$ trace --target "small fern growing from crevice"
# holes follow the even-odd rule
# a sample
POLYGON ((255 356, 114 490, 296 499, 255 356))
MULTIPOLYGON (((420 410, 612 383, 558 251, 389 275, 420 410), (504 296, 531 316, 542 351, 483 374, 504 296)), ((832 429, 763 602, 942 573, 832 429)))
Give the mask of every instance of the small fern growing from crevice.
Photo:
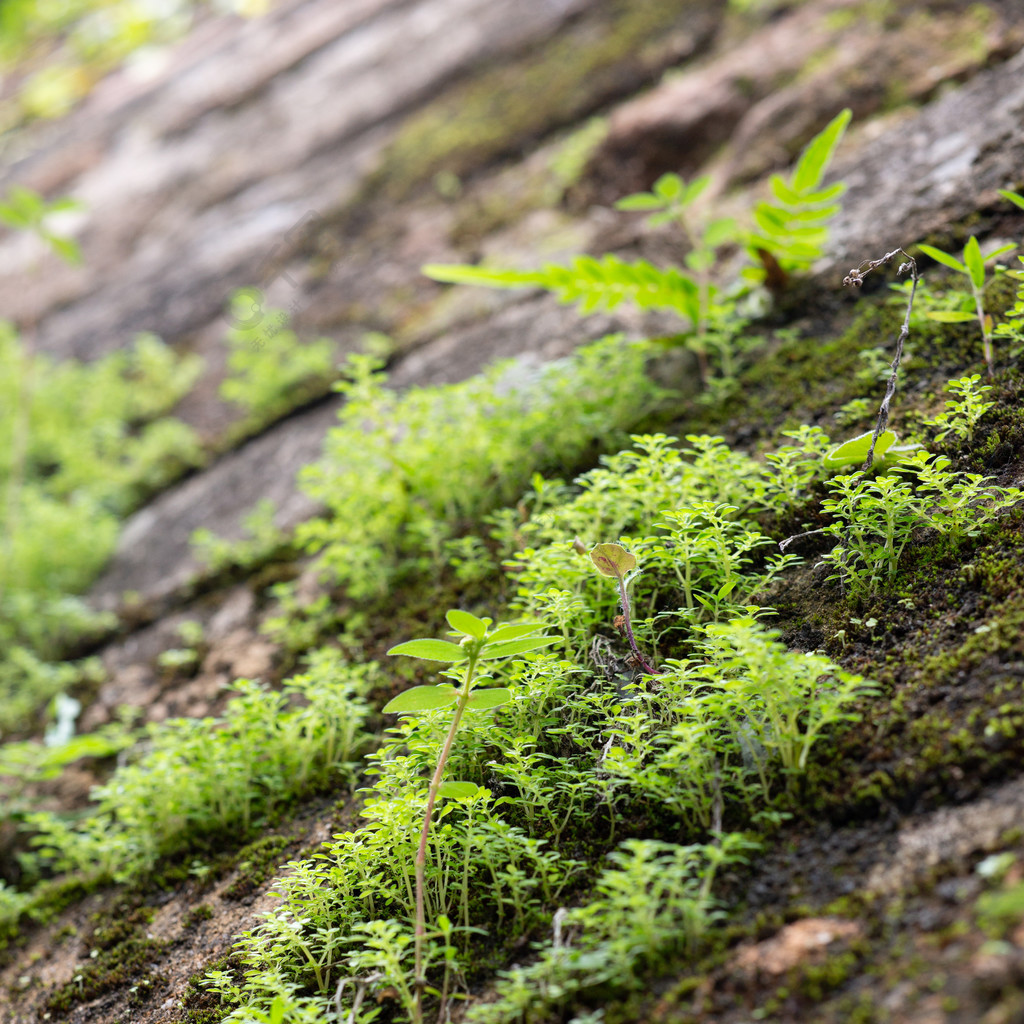
POLYGON ((737 302, 749 289, 764 285, 776 292, 788 285, 792 273, 805 272, 822 255, 830 221, 840 209, 837 200, 846 187, 839 183, 822 190, 821 181, 852 114, 848 109, 841 112, 807 146, 788 180, 776 174, 771 180, 774 202, 760 202, 753 212, 757 233, 744 233, 732 218, 708 218, 696 203, 711 182, 707 176, 687 182, 676 174, 661 175, 650 191, 628 196, 616 203, 618 210, 647 212, 652 226, 674 223, 680 228, 687 250, 683 267, 658 268, 644 259, 627 260, 613 254, 576 256, 565 265, 550 263, 533 270, 436 264, 424 266, 424 274, 440 282, 502 288, 538 287, 551 292, 563 303, 577 303, 583 313, 614 310, 625 302, 642 311, 658 310, 676 313, 683 322, 682 341, 696 356, 703 386, 717 396, 734 386, 739 352, 752 345, 744 336, 745 322, 737 311, 737 302), (733 285, 723 286, 722 253, 744 247, 752 261, 733 285))

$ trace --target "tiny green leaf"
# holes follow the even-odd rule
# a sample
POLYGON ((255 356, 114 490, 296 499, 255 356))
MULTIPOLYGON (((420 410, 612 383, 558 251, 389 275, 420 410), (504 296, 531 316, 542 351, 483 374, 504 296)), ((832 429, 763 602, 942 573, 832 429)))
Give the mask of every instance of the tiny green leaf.
POLYGON ((963 252, 964 262, 967 267, 971 281, 975 288, 979 290, 983 288, 985 275, 984 262, 976 236, 971 236, 965 246, 963 252))
POLYGON ((622 198, 615 203, 615 208, 624 211, 650 211, 663 209, 665 204, 664 200, 649 193, 639 193, 622 198))
POLYGON ((466 705, 467 710, 476 711, 484 711, 493 709, 507 703, 511 700, 511 691, 503 686, 485 689, 475 690, 471 693, 466 705))
POLYGON ((45 238, 55 252, 66 262, 72 265, 78 265, 83 261, 79 245, 72 239, 48 233, 44 233, 45 238))
POLYGON ((443 798, 459 799, 462 800, 471 799, 476 796, 480 788, 477 784, 468 782, 454 780, 442 782, 438 790, 438 795, 443 798))
POLYGON ((417 713, 446 707, 455 702, 457 695, 454 689, 448 686, 441 686, 419 685, 411 688, 393 698, 383 709, 383 713, 390 714, 396 714, 417 713))
POLYGON ((807 146, 797 164, 791 179, 792 188, 798 192, 803 193, 818 186, 836 147, 841 139, 852 116, 852 111, 848 107, 837 115, 807 146))
POLYGON ((998 190, 999 194, 1006 199, 1020 208, 1024 210, 1024 195, 1008 190, 998 190))
POLYGON ((944 323, 954 323, 975 321, 976 314, 964 311, 929 311, 926 315, 928 319, 944 323))
POLYGON ((711 181, 710 176, 705 175, 693 180, 684 189, 681 199, 682 205, 689 205, 699 197, 705 190, 711 181))
POLYGON ((1018 248, 1017 244, 1013 243, 1009 243, 995 249, 990 252, 983 254, 983 258, 986 263, 994 259, 1018 248))
POLYGON ((948 253, 929 245, 919 243, 918 247, 921 251, 934 260, 950 268, 966 274, 968 273, 966 266, 948 253))
MULTIPOLYGON (((868 431, 837 446, 827 453, 824 458, 825 466, 832 469, 861 463, 865 461, 870 448, 873 431, 868 431)), ((896 433, 891 430, 886 430, 880 434, 875 447, 875 457, 881 457, 896 440, 896 433)))
POLYGON ((439 639, 420 639, 405 642, 390 649, 387 655, 404 655, 421 659, 449 663, 462 661, 468 659, 468 651, 459 645, 439 639))
POLYGON ((487 639, 488 644, 513 640, 535 633, 544 627, 544 623, 524 623, 518 624, 501 626, 492 633, 487 639))
POLYGON ((603 543, 595 546, 591 551, 590 556, 595 566, 602 575, 621 579, 636 567, 636 557, 628 552, 620 545, 612 543, 603 543))
POLYGON ((561 641, 562 637, 543 636, 541 637, 530 637, 487 645, 483 650, 480 656, 480 660, 493 660, 525 653, 548 646, 561 641))
POLYGON ((487 629, 487 623, 468 612, 453 609, 446 612, 446 618, 452 629, 479 640, 485 636, 487 629))
POLYGON ((685 186, 681 177, 677 174, 670 172, 664 174, 655 182, 652 190, 654 194, 666 200, 671 201, 678 199, 683 195, 685 186))

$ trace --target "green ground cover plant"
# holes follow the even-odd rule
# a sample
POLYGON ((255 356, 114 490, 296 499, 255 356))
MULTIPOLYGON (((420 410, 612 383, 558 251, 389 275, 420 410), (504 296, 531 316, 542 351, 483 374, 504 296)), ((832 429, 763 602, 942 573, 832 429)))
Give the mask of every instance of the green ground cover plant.
POLYGON ((110 624, 90 611, 74 597, 91 582, 113 550, 120 519, 142 500, 201 459, 201 451, 192 429, 165 414, 194 383, 201 366, 194 358, 179 359, 155 337, 143 334, 132 348, 87 365, 72 361, 56 364, 44 355, 30 353, 12 326, 0 322, 0 486, 3 492, 3 539, 0 543, 0 642, 5 652, 0 664, 0 731, 24 728, 38 709, 73 680, 71 671, 53 664, 81 636, 110 624))
POLYGON ((536 371, 517 363, 502 363, 461 384, 415 389, 400 395, 386 388, 378 359, 361 355, 349 357, 345 381, 337 386, 347 401, 326 441, 324 459, 302 472, 303 490, 327 506, 329 514, 304 524, 297 530, 297 542, 318 556, 322 573, 356 600, 378 598, 411 573, 437 572, 446 560, 446 543, 456 539, 485 514, 517 499, 536 471, 581 459, 594 446, 605 448, 620 440, 626 430, 654 410, 665 394, 644 372, 652 347, 611 336, 582 347, 573 356, 536 371))
MULTIPOLYGON (((254 824, 278 813, 298 795, 351 780, 354 763, 369 741, 365 728, 370 709, 365 697, 376 681, 376 665, 346 665, 334 652, 325 649, 311 657, 309 670, 286 681, 280 692, 243 679, 232 685, 234 692, 221 719, 178 719, 148 726, 145 740, 110 778, 91 792, 91 805, 86 814, 68 817, 48 812, 22 812, 23 828, 31 838, 32 851, 20 857, 25 879, 75 871, 95 884, 104 880, 129 880, 151 871, 161 858, 180 854, 197 842, 221 834, 249 835, 254 824)), ((66 756, 103 756, 126 746, 122 730, 72 740, 66 756)), ((0 932, 11 929, 20 913, 45 913, 45 886, 7 900, 7 918, 0 918, 0 932)), ((8 763, 18 760, 16 749, 6 747, 0 764, 0 775, 8 763)), ((44 768, 62 755, 59 749, 45 759, 44 768)))
MULTIPOLYGON (((303 343, 287 326, 287 314, 281 310, 261 309, 260 323, 250 327, 239 317, 227 336, 228 353, 228 373, 220 387, 220 396, 244 411, 244 418, 232 427, 231 438, 250 436, 305 402, 326 393, 336 377, 336 343, 327 337, 303 343)), ((245 307, 244 296, 249 296, 250 307, 252 289, 244 289, 233 298, 234 308, 245 307)))
POLYGON ((982 401, 982 397, 992 390, 991 386, 980 384, 980 373, 948 381, 945 389, 956 397, 945 402, 945 410, 927 422, 928 426, 941 428, 934 438, 938 443, 951 434, 968 443, 973 440, 975 428, 980 420, 995 403, 982 401))
POLYGON ((1020 503, 1024 494, 1019 488, 999 488, 979 474, 952 472, 949 459, 919 451, 903 457, 888 474, 872 477, 857 475, 837 476, 830 485, 830 496, 822 501, 822 508, 834 520, 824 531, 837 538, 837 544, 823 559, 837 569, 831 579, 839 579, 850 588, 852 598, 868 595, 893 586, 904 549, 924 527, 939 532, 951 544, 974 534, 1008 507, 1020 503))
MULTIPOLYGON (((696 942, 706 921, 715 919, 709 869, 698 865, 726 850, 740 858, 750 840, 732 833, 701 849, 615 842, 616 820, 624 810, 664 822, 666 816, 695 841, 722 830, 726 820, 750 822, 797 794, 816 742, 858 717, 857 704, 872 694, 872 685, 821 658, 790 652, 750 616, 750 597, 765 575, 748 571, 763 541, 746 520, 771 500, 773 467, 730 450, 720 439, 693 437, 683 453, 666 436, 637 437, 638 449, 605 458, 605 465, 580 479, 576 495, 552 485, 556 500, 521 527, 525 548, 515 557, 521 632, 507 643, 532 645, 544 624, 560 648, 557 654, 536 651, 494 662, 494 678, 485 690, 473 691, 468 648, 493 641, 500 651, 505 642, 484 618, 453 612, 448 619, 465 646, 442 640, 410 641, 392 651, 451 663, 461 687, 420 685, 394 699, 384 710, 408 711, 368 762, 373 784, 364 796, 363 826, 328 843, 322 858, 290 865, 278 885, 285 904, 240 943, 242 974, 218 970, 207 981, 232 1021, 254 1020, 277 1003, 289 1019, 310 1020, 337 994, 340 1015, 371 1021, 378 1010, 359 994, 390 985, 410 1020, 422 1016, 421 997, 443 1004, 466 985, 474 960, 501 937, 551 920, 565 886, 591 891, 564 843, 599 812, 605 822, 591 838, 613 853, 628 887, 660 866, 673 895, 662 919, 637 919, 630 943, 637 961, 696 942), (691 653, 646 682, 629 668, 629 644, 610 627, 621 592, 606 594, 592 562, 566 536, 605 536, 611 520, 638 527, 618 548, 647 546, 639 602, 656 592, 654 621, 675 632, 674 648, 686 639, 691 653), (697 550, 701 536, 709 552, 687 591, 681 552, 697 550), (489 715, 453 717, 452 708, 476 694, 491 695, 489 715), (707 493, 732 493, 743 506, 724 506, 699 497, 707 493), (610 660, 594 655, 594 637, 602 637, 610 660), (506 924, 488 936, 480 931, 488 920, 506 924), (459 781, 442 790, 445 765, 459 781), (651 529, 659 522, 675 541, 651 529)), ((610 963, 624 952, 610 937, 609 900, 620 876, 607 874, 572 922, 589 929, 588 953, 540 957, 540 967, 508 982, 521 1006, 543 1007, 556 989, 565 999, 606 983, 610 963)), ((782 492, 821 469, 826 438, 806 429, 779 459, 782 492)))
MULTIPOLYGON (((465 1018, 473 1024, 498 1024, 511 1020, 548 1020, 581 992, 610 982, 619 987, 637 984, 633 972, 640 963, 651 969, 669 957, 694 953, 707 929, 725 917, 711 891, 718 868, 744 863, 757 844, 731 832, 714 844, 685 846, 653 840, 631 839, 607 857, 611 865, 598 878, 591 901, 567 911, 559 910, 552 939, 536 945, 536 960, 529 965, 501 972, 493 1001, 472 1006, 465 1018)), ((574 1020, 588 1019, 580 1014, 574 1020)))
MULTIPOLYGON (((166 413, 193 385, 203 366, 198 357, 179 358, 151 334, 138 335, 134 345, 88 364, 70 360, 58 363, 35 350, 31 325, 22 335, 11 323, 0 320, 0 651, 0 736, 32 728, 39 711, 57 694, 97 674, 96 661, 77 666, 57 662, 78 643, 112 626, 112 618, 93 612, 75 596, 91 582, 113 550, 120 519, 150 495, 202 459, 195 432, 166 413)), ((33 235, 62 260, 76 264, 81 258, 76 242, 53 228, 53 216, 80 206, 70 199, 47 201, 29 189, 15 185, 0 204, 0 223, 33 235)))
POLYGON ((425 937, 425 876, 427 848, 433 811, 438 798, 473 797, 479 787, 474 783, 441 780, 463 713, 492 710, 511 700, 511 691, 504 687, 481 687, 480 683, 491 680, 479 672, 480 662, 488 662, 535 650, 556 642, 558 637, 534 636, 542 624, 528 623, 499 626, 491 630, 491 620, 479 618, 466 611, 450 610, 445 617, 460 643, 434 639, 408 641, 387 652, 451 665, 450 676, 457 685, 416 686, 399 695, 385 706, 384 713, 418 713, 453 706, 452 723, 437 758, 437 764, 428 790, 425 814, 415 861, 416 898, 414 999, 412 1017, 417 1024, 422 1020, 422 997, 426 980, 423 974, 423 945, 425 937))
MULTIPOLYGON (((515 590, 502 627, 466 610, 447 613, 455 640, 411 639, 388 652, 446 665, 453 684, 414 685, 382 708, 402 716, 362 764, 361 825, 334 836, 317 855, 291 863, 277 885, 282 905, 239 941, 239 969, 221 966, 206 978, 227 1020, 271 1022, 423 1018, 425 1000, 440 1013, 514 957, 521 939, 538 940, 530 964, 500 973, 493 1004, 474 1006, 469 1020, 596 1020, 606 995, 634 991, 646 971, 696 956, 706 933, 726 918, 714 886, 719 869, 742 865, 783 812, 800 812, 814 760, 826 742, 860 719, 880 688, 815 652, 790 651, 766 625, 769 591, 799 559, 774 551, 779 520, 826 512, 837 546, 826 555, 849 602, 893 588, 904 550, 936 533, 955 544, 1023 497, 879 430, 838 444, 809 424, 787 432, 779 449, 757 459, 711 435, 642 435, 573 482, 543 479, 538 470, 590 460, 662 397, 643 371, 652 347, 605 339, 551 368, 506 364, 462 385, 393 394, 372 357, 350 360, 342 421, 306 482, 331 510, 301 533, 327 575, 354 602, 387 597, 404 583, 451 571, 460 584, 483 581, 502 559, 515 590), (873 451, 875 475, 851 472, 873 451)), ((130 880, 210 837, 249 829, 311 787, 355 779, 377 671, 322 654, 280 694, 242 680, 221 721, 176 721, 148 730, 148 744, 94 792, 94 807, 78 821, 25 814, 35 845, 23 866, 36 876, 63 870, 130 880)), ((678 310, 688 309, 690 348, 704 358, 736 327, 734 297, 711 274, 721 248, 743 237, 758 258, 752 277, 776 287, 776 275, 805 271, 819 254, 838 188, 820 189, 824 169, 849 117, 842 114, 807 150, 790 179, 773 181, 774 203, 757 208, 758 237, 740 236, 731 224, 688 222, 704 184, 668 176, 626 206, 681 222, 692 247, 684 271, 660 271, 608 257, 597 266, 579 262, 557 288, 605 306, 670 285, 678 310)), ((960 398, 936 425, 967 440, 986 409, 976 375, 955 382, 960 398)), ((0 887, 0 931, 39 909, 32 894, 0 887)), ((328 596, 294 630, 293 649, 307 647, 334 611, 328 596)), ((271 408, 277 383, 252 377, 254 405, 271 408)))

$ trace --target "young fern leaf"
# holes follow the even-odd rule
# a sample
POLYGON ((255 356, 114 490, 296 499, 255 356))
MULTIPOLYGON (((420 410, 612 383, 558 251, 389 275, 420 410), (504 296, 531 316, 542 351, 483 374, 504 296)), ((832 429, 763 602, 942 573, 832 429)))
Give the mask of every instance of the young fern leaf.
POLYGON ((642 310, 657 309, 674 311, 694 324, 700 316, 700 301, 697 284, 688 276, 676 268, 660 269, 644 260, 629 262, 609 253, 600 259, 584 255, 574 258, 568 266, 548 264, 536 271, 525 271, 457 265, 427 265, 422 269, 425 275, 437 281, 500 288, 539 287, 552 292, 564 303, 578 303, 582 312, 610 311, 624 302, 630 302, 642 310))
POLYGON ((773 270, 780 284, 784 284, 791 272, 806 270, 821 256, 828 233, 828 223, 841 209, 836 201, 846 189, 841 183, 822 189, 821 183, 836 148, 852 116, 848 107, 834 118, 806 147, 788 181, 778 174, 771 176, 771 186, 775 202, 760 202, 753 213, 758 231, 747 240, 748 252, 764 266, 751 271, 750 276, 764 280, 773 270))

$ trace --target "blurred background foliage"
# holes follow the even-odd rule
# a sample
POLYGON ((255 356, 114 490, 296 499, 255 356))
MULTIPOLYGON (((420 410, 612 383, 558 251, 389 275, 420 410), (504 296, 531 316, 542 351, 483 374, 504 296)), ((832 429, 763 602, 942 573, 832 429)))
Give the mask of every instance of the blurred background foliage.
POLYGON ((269 8, 270 0, 123 0, 0 0, 0 134, 32 119, 60 117, 74 107, 105 74, 130 59, 142 74, 158 65, 160 47, 182 36, 198 19, 210 11, 233 13, 243 17, 257 16, 269 8))

